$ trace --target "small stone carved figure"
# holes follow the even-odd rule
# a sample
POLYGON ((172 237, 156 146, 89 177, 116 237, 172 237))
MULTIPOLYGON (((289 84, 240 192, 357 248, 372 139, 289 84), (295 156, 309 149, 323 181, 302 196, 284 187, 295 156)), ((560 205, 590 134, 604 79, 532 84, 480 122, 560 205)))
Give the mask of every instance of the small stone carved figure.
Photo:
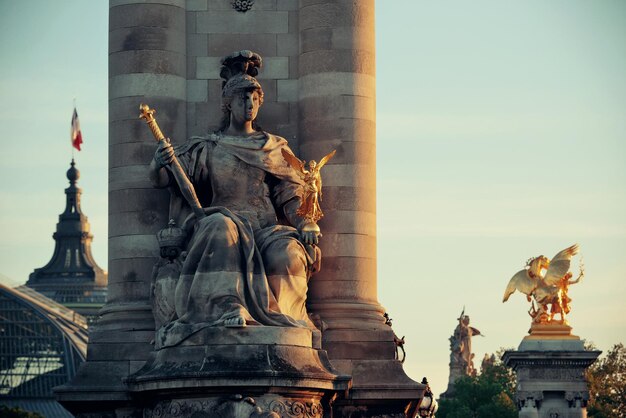
POLYGON ((175 345, 202 328, 212 326, 242 327, 250 324, 292 327, 314 327, 308 316, 305 305, 308 281, 314 264, 319 262, 320 252, 316 245, 320 237, 319 229, 302 231, 307 221, 296 212, 304 197, 302 181, 297 172, 284 161, 282 151, 292 153, 285 139, 260 130, 255 121, 263 100, 263 90, 255 77, 261 64, 261 56, 250 51, 240 51, 223 59, 220 76, 224 79, 222 93, 222 125, 218 131, 210 135, 192 138, 182 146, 172 147, 168 141, 160 141, 150 168, 150 177, 154 187, 171 189, 170 215, 186 233, 185 256, 181 263, 174 294, 175 318, 157 333, 157 348, 175 345), (186 174, 201 205, 201 217, 192 211, 173 177, 170 164, 176 158, 186 174))
POLYGON ((315 160, 310 160, 308 164, 287 151, 283 148, 282 153, 284 158, 294 169, 297 174, 301 177, 304 183, 304 194, 301 205, 297 210, 297 214, 311 223, 317 223, 323 217, 323 213, 320 207, 320 203, 322 199, 322 182, 320 170, 334 155, 336 151, 334 150, 322 158, 318 164, 315 160))
POLYGON ((459 322, 450 339, 451 358, 450 363, 451 368, 458 367, 462 369, 466 375, 473 376, 477 373, 473 365, 473 359, 474 355, 471 349, 471 338, 474 336, 483 335, 476 328, 469 326, 470 320, 469 316, 464 314, 464 309, 458 319, 459 322))
POLYGON ((492 367, 494 366, 496 362, 496 358, 495 354, 491 354, 491 356, 488 354, 486 352, 481 362, 481 372, 484 372, 487 368, 492 367))
POLYGON ((571 280, 573 274, 569 270, 572 257, 579 253, 579 245, 575 244, 557 253, 551 260, 543 255, 533 258, 528 261, 525 269, 518 272, 511 278, 504 294, 503 302, 507 301, 511 295, 517 290, 527 295, 527 300, 532 303, 529 313, 533 319, 533 323, 542 324, 548 324, 552 323, 567 324, 566 316, 570 311, 570 304, 571 300, 568 295, 569 286, 578 283, 584 275, 584 269, 581 263, 579 276, 575 280, 571 280), (555 314, 560 314, 560 320, 555 320, 555 314), (541 273, 546 270, 545 275, 541 273))

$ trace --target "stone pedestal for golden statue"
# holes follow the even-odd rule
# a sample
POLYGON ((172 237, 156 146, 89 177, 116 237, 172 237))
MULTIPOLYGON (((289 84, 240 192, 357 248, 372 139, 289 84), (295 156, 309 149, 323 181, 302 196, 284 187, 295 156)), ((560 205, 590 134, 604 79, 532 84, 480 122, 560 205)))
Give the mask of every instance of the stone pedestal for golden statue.
POLYGON ((585 350, 581 338, 571 334, 571 327, 560 324, 549 324, 531 326, 530 334, 523 339, 516 351, 506 351, 503 357, 504 363, 515 371, 517 376, 517 390, 516 395, 520 418, 583 418, 587 416, 586 409, 589 393, 585 379, 585 371, 599 356, 601 352, 585 350))
POLYGON ((524 337, 517 350, 504 352, 503 362, 515 371, 517 376, 516 395, 520 418, 587 418, 586 409, 589 393, 585 379, 585 371, 597 358, 601 352, 585 350, 583 342, 578 336, 572 334, 572 327, 567 323, 566 315, 569 311, 571 299, 567 295, 568 286, 578 282, 583 276, 582 265, 580 274, 577 280, 571 281, 572 274, 568 272, 571 258, 579 252, 578 244, 559 252, 551 261, 543 256, 532 258, 527 264, 527 268, 513 276, 505 293, 504 302, 516 289, 526 294, 532 303, 530 313, 532 321, 528 336, 524 337))

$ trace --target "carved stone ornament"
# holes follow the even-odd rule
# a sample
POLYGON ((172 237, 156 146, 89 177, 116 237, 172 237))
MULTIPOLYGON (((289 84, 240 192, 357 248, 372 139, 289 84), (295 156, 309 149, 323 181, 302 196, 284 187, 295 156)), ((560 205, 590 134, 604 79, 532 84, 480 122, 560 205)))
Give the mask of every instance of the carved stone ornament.
POLYGON ((561 411, 555 408, 551 408, 548 412, 548 415, 546 415, 550 418, 563 418, 564 416, 561 411))
POLYGON ((255 0, 235 0, 231 2, 233 8, 238 11, 241 12, 245 12, 249 10, 253 7, 255 0))
POLYGON ((269 405, 261 399, 261 405, 253 398, 237 394, 221 400, 213 399, 186 399, 160 402, 153 408, 145 411, 144 416, 152 418, 170 418, 191 416, 195 417, 230 418, 323 418, 323 406, 317 402, 308 402, 281 398, 270 400, 269 405))

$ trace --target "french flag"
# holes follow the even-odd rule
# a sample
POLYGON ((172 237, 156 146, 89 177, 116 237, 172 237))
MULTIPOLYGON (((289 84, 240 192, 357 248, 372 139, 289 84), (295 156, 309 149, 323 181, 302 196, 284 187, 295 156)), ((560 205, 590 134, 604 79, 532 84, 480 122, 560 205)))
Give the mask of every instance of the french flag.
POLYGON ((80 124, 77 112, 75 107, 73 114, 71 124, 71 141, 73 147, 80 151, 81 149, 81 144, 83 143, 81 130, 80 128, 80 124))

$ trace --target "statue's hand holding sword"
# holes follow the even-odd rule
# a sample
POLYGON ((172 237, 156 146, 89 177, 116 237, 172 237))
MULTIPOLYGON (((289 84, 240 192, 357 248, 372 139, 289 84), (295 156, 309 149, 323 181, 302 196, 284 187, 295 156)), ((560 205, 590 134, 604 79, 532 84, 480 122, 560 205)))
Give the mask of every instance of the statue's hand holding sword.
POLYGON ((162 133, 153 115, 156 111, 145 104, 141 104, 140 109, 141 113, 139 117, 146 120, 148 126, 159 144, 167 144, 166 147, 162 147, 163 151, 160 155, 159 162, 163 165, 170 165, 171 171, 178 185, 183 196, 192 209, 193 212, 198 219, 204 218, 205 214, 195 192, 194 188, 176 157, 168 139, 162 133))

